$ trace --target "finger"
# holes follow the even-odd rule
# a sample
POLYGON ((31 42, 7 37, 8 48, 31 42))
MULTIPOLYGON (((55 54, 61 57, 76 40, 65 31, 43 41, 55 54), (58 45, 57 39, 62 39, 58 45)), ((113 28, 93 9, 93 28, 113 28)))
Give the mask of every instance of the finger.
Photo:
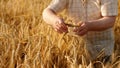
POLYGON ((55 31, 61 34, 62 33, 63 33, 61 30, 55 29, 55 31))
POLYGON ((84 22, 83 21, 79 21, 77 24, 77 26, 81 26, 84 22))
POLYGON ((74 32, 79 32, 85 29, 84 26, 79 26, 81 27, 76 27, 74 30, 74 32))
POLYGON ((59 23, 60 24, 62 29, 67 30, 68 29, 66 24, 65 24, 63 20, 59 21, 59 23))
POLYGON ((65 32, 69 31, 68 30, 67 26, 63 24, 62 23, 60 27, 62 31, 63 30, 65 32))
POLYGON ((77 35, 82 36, 86 34, 87 34, 87 30, 85 29, 81 31, 76 33, 77 35))
POLYGON ((58 29, 62 31, 63 32, 67 32, 68 30, 67 26, 65 26, 65 25, 61 23, 57 23, 56 25, 58 29))
POLYGON ((62 32, 64 32, 64 30, 61 25, 57 23, 56 25, 56 29, 62 32))
POLYGON ((82 25, 74 29, 74 32, 79 32, 83 30, 84 28, 85 30, 85 27, 84 22, 82 25))
POLYGON ((74 32, 78 32, 79 31, 79 27, 75 27, 73 30, 74 32))
POLYGON ((85 26, 82 26, 78 28, 78 30, 79 32, 85 29, 85 26))
POLYGON ((63 33, 63 31, 61 31, 58 25, 55 25, 53 28, 56 32, 61 33, 63 33))

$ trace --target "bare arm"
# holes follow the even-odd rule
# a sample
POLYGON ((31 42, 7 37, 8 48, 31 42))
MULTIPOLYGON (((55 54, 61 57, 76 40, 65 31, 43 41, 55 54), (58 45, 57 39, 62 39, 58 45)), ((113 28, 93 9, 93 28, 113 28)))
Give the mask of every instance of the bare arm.
POLYGON ((44 21, 53 27, 56 31, 60 33, 67 32, 68 31, 67 27, 64 22, 64 20, 56 15, 56 14, 52 9, 46 8, 43 12, 43 17, 44 21))
POLYGON ((93 31, 100 31, 105 30, 109 28, 112 28, 114 25, 116 18, 115 16, 106 16, 108 17, 104 17, 102 18, 97 20, 89 21, 88 26, 88 30, 93 31))
POLYGON ((86 34, 87 32, 92 31, 102 31, 113 27, 115 22, 116 18, 115 16, 108 16, 104 17, 100 19, 86 22, 81 22, 83 23, 80 27, 75 29, 74 32, 75 30, 76 34, 81 36, 86 34))

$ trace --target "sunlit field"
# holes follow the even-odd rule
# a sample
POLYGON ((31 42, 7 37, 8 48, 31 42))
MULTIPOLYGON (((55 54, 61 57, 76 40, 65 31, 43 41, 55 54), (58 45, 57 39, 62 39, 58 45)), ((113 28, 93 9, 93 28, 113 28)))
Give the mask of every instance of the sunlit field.
MULTIPOLYGON (((45 7, 49 4, 51 0, 0 0, 0 68, 92 68, 92 64, 93 65, 91 62, 88 66, 84 57, 80 55, 85 51, 80 47, 83 47, 84 46, 84 42, 81 38, 77 39, 74 37, 64 34, 59 34, 53 30, 50 26, 45 23, 42 18, 42 12, 45 7), (80 44, 80 46, 78 45, 76 44, 80 44), (79 59, 82 58, 81 60, 79 59)), ((113 60, 111 64, 103 65, 103 63, 99 62, 97 62, 101 68, 120 68, 119 66, 120 60, 120 36, 120 12, 117 19, 114 30, 115 32, 115 47, 113 55, 113 60)), ((68 22, 69 20, 65 14, 64 16, 64 13, 59 14, 68 22)))

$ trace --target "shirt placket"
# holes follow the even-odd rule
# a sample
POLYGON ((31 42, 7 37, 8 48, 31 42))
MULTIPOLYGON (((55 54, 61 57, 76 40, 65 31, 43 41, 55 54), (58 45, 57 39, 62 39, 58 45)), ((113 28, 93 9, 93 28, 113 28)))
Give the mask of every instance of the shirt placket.
POLYGON ((82 16, 82 20, 83 22, 87 21, 87 0, 81 0, 83 9, 82 13, 83 12, 82 16))

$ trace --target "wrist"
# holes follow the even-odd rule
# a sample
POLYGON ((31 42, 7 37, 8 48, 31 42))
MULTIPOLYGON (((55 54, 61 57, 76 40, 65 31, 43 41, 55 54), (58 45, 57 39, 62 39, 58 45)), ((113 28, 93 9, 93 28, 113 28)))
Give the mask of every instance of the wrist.
POLYGON ((87 21, 89 22, 85 22, 87 30, 90 31, 92 31, 93 30, 93 26, 91 25, 93 25, 91 21, 87 21))

